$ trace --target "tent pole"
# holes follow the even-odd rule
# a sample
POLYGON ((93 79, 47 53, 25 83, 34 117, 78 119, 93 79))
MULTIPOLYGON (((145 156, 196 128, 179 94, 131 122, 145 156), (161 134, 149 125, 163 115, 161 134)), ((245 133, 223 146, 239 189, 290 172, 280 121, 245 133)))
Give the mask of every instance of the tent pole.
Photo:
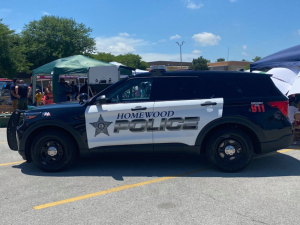
POLYGON ((36 86, 37 75, 33 75, 32 78, 32 95, 33 93, 32 100, 33 105, 35 102, 36 86))

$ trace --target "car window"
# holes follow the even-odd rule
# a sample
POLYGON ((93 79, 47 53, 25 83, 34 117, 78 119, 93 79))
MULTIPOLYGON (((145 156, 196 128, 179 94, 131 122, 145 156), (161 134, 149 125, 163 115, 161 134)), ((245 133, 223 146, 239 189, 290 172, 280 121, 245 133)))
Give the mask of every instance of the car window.
POLYGON ((162 101, 180 100, 197 99, 197 77, 159 77, 161 78, 157 78, 157 82, 156 95, 155 100, 162 101))
POLYGON ((153 79, 144 79, 140 78, 142 79, 131 79, 124 83, 120 86, 115 89, 112 90, 105 94, 106 95, 107 103, 120 103, 139 102, 150 101, 152 85, 153 79))

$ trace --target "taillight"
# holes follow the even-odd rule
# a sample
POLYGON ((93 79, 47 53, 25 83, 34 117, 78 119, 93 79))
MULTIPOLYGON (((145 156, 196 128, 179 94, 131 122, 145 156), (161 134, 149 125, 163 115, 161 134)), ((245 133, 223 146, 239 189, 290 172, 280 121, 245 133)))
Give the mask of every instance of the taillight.
POLYGON ((287 118, 288 114, 288 101, 277 101, 273 102, 268 102, 268 105, 275 108, 277 108, 282 112, 283 116, 284 114, 287 118))

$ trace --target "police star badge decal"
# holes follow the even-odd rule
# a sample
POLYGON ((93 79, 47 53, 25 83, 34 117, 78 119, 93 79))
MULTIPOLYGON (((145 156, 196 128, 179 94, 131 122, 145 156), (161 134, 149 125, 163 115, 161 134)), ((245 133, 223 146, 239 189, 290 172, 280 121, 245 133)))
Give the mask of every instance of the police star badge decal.
POLYGON ((109 136, 108 129, 107 131, 108 125, 109 127, 112 122, 110 122, 104 121, 104 120, 101 114, 100 115, 100 116, 97 122, 91 123, 90 124, 96 129, 95 132, 95 138, 98 134, 103 133, 109 136))

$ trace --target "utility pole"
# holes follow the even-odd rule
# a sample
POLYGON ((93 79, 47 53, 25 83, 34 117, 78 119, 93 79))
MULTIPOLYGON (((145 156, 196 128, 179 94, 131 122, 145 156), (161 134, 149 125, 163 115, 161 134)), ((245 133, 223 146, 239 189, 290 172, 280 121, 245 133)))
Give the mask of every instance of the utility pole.
POLYGON ((182 69, 182 50, 181 49, 182 45, 186 42, 182 41, 182 44, 180 44, 177 42, 176 42, 180 47, 180 55, 181 67, 181 71, 182 69))

